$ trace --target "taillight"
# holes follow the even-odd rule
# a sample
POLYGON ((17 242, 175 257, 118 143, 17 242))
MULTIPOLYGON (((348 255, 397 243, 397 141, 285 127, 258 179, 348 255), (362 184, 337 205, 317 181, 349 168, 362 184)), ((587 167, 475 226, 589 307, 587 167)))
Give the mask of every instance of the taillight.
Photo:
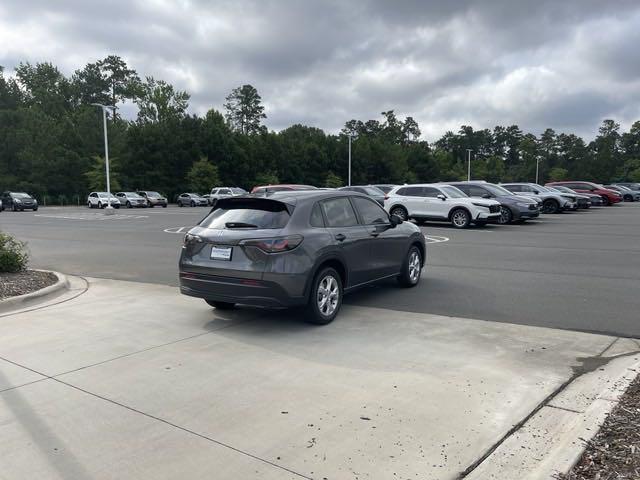
POLYGON ((196 243, 202 243, 203 241, 201 237, 187 233, 184 238, 184 245, 186 245, 196 243))
POLYGON ((246 246, 258 248, 266 253, 279 253, 292 250, 298 246, 302 242, 303 238, 301 235, 291 235, 291 236, 267 238, 263 239, 254 239, 244 240, 240 242, 240 246, 246 246))

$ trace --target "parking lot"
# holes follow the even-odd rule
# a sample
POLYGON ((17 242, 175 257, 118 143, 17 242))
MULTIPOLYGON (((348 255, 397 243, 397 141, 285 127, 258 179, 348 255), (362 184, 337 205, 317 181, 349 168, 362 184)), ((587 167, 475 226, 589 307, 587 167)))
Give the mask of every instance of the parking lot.
MULTIPOLYGON (((363 289, 346 298, 346 304, 382 308, 390 311, 423 313, 636 337, 640 336, 640 326, 637 321, 637 300, 640 296, 640 256, 639 203, 624 204, 556 215, 546 215, 525 224, 456 230, 445 224, 431 223, 422 227, 428 241, 427 264, 421 284, 416 289, 404 290, 395 288, 393 282, 363 289)), ((177 257, 184 232, 207 213, 206 208, 179 208, 172 206, 166 209, 119 210, 112 216, 84 208, 43 208, 36 212, 3 212, 0 216, 0 228, 28 242, 33 256, 32 266, 57 270, 76 275, 177 286, 177 257)))

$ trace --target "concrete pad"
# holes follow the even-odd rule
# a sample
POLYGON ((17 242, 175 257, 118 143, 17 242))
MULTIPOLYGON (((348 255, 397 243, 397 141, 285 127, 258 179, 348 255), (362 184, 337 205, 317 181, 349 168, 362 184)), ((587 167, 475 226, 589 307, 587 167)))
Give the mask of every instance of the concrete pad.
POLYGON ((36 373, 8 362, 0 359, 0 392, 4 391, 4 390, 35 381, 46 378, 45 376, 36 373))
MULTIPOLYGON (((582 358, 594 357, 609 347, 616 338, 566 331, 346 305, 337 321, 322 328, 302 323, 297 313, 241 309, 221 315, 201 301, 181 296, 176 289, 157 285, 90 279, 90 289, 78 298, 44 309, 3 318, 0 324, 1 356, 76 386, 119 404, 124 413, 133 409, 193 432, 215 440, 312 478, 454 478, 570 377, 582 358)), ((78 418, 90 419, 87 426, 78 419, 78 439, 105 430, 109 436, 120 426, 109 423, 94 425, 92 414, 81 410, 78 418)), ((135 462, 133 454, 120 453, 114 443, 104 446, 119 462, 135 462)), ((47 419, 60 413, 44 409, 38 418, 47 419)), ((146 437, 133 431, 128 434, 133 443, 146 437)), ((215 478, 256 478, 222 473, 215 478)), ((134 478, 158 478, 146 470, 134 478)), ((160 465, 173 460, 159 458, 160 465)))
POLYGON ((42 479, 87 480, 114 479, 203 479, 222 478, 300 479, 298 475, 157 421, 51 380, 47 380, 0 394, 0 478, 5 480, 42 479))

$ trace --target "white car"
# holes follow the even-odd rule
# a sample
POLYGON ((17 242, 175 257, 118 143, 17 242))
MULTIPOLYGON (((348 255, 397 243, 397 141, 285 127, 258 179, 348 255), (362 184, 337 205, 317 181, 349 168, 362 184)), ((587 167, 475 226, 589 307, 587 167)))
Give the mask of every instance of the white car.
POLYGON ((135 192, 119 192, 114 195, 118 198, 121 205, 131 208, 135 207, 138 208, 147 208, 147 200, 143 197, 135 192))
POLYGON ((396 215, 404 220, 413 219, 420 224, 427 220, 449 221, 456 228, 466 228, 472 223, 481 226, 485 225, 490 221, 496 221, 500 216, 500 203, 495 200, 469 197, 456 187, 444 184, 418 184, 398 186, 389 191, 387 200, 385 200, 385 209, 392 215, 396 215))
POLYGON ((211 190, 210 195, 205 195, 211 205, 219 199, 226 198, 234 196, 238 196, 248 194, 244 189, 235 187, 215 187, 211 190))
POLYGON ((87 204, 88 208, 105 208, 110 203, 112 207, 117 209, 121 207, 120 201, 112 193, 109 202, 109 194, 106 192, 91 192, 88 197, 87 204))

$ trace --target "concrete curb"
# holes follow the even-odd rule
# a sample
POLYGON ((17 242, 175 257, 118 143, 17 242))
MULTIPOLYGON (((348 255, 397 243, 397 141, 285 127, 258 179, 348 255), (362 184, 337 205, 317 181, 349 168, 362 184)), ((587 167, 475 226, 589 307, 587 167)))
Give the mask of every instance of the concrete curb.
POLYGON ((585 442, 593 438, 610 412, 617 404, 620 397, 640 371, 639 354, 636 347, 635 355, 625 355, 614 359, 603 368, 580 377, 540 410, 515 432, 476 468, 464 478, 468 480, 517 478, 524 480, 550 480, 556 478, 557 473, 569 471, 579 460, 586 447, 585 442))
POLYGON ((58 279, 56 283, 42 289, 26 294, 7 298, 0 301, 0 313, 4 313, 15 310, 18 310, 34 303, 40 303, 45 301, 52 297, 57 296, 60 292, 69 288, 69 282, 67 277, 63 274, 55 271, 41 270, 33 269, 39 271, 53 273, 58 279))

